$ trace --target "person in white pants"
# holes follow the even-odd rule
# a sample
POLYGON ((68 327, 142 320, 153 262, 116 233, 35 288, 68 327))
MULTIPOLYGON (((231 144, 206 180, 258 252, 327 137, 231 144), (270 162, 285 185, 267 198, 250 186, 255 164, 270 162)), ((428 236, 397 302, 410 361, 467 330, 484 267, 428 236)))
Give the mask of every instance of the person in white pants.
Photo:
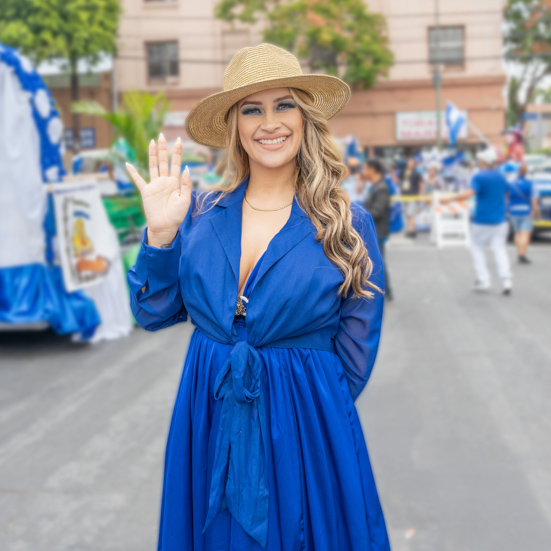
POLYGON ((512 289, 512 276, 509 259, 506 248, 506 244, 508 232, 508 225, 506 221, 496 225, 492 225, 472 223, 471 228, 471 251, 476 278, 475 290, 483 291, 491 289, 491 277, 487 265, 485 254, 485 248, 489 245, 493 254, 499 278, 501 279, 504 293, 509 294, 512 289))
POLYGON ((508 295, 512 292, 512 276, 508 254, 506 248, 508 225, 506 219, 506 200, 508 189, 507 181, 502 173, 496 167, 498 156, 496 151, 492 146, 477 154, 480 167, 480 171, 473 176, 469 189, 452 198, 445 198, 441 202, 446 203, 459 200, 465 200, 476 195, 476 206, 471 228, 471 251, 476 279, 474 290, 479 291, 488 291, 491 287, 491 277, 486 262, 485 249, 489 244, 494 257, 499 277, 501 281, 503 294, 508 295))

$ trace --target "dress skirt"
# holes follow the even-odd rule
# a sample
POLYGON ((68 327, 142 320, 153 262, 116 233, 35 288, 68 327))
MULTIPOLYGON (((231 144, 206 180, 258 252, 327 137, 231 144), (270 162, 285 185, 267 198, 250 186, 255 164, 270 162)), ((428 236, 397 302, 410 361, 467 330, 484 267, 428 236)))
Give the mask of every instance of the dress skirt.
MULTIPOLYGON (((248 534, 224 506, 204 531, 209 508, 209 497, 223 400, 215 398, 215 380, 234 346, 213 341, 197 328, 191 339, 175 404, 167 443, 158 550, 163 551, 337 551, 381 551, 390 549, 384 520, 360 423, 339 356, 331 352, 302 348, 257 347, 262 366, 260 377, 267 438, 264 443, 267 485, 269 490, 267 543, 265 548, 248 534)), ((246 318, 236 316, 234 323, 240 339, 246 341, 246 318)))

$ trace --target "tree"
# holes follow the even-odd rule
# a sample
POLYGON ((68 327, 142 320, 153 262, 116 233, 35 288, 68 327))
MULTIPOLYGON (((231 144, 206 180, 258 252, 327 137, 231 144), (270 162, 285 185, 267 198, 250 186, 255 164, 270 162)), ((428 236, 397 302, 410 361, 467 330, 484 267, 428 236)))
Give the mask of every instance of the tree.
MULTIPOLYGON (((116 50, 116 37, 119 16, 121 11, 120 0, 0 0, 0 42, 18 48, 36 63, 57 58, 65 59, 70 76, 72 101, 79 101, 79 78, 77 66, 79 60, 87 60, 92 66, 98 61, 102 53, 113 54, 116 50)), ((73 119, 73 150, 76 154, 80 148, 80 122, 77 114, 73 119)))
POLYGON ((520 93, 520 83, 519 78, 515 76, 510 76, 507 86, 507 125, 511 127, 517 125, 522 119, 521 111, 522 109, 519 99, 520 93))
POLYGON ((541 100, 542 103, 551 103, 551 86, 546 88, 541 88, 536 91, 535 96, 537 99, 541 100))
POLYGON ((215 16, 225 21, 231 22, 238 21, 252 24, 261 18, 266 21, 267 27, 262 34, 264 40, 294 52, 301 58, 311 71, 323 70, 330 74, 340 76, 353 87, 366 89, 374 85, 378 77, 386 75, 393 62, 393 55, 388 46, 385 18, 381 15, 369 12, 363 0, 291 0, 284 2, 276 0, 221 0, 215 8, 215 16))
POLYGON ((508 124, 517 124, 521 122, 529 102, 533 100, 534 93, 543 79, 551 73, 551 0, 508 0, 504 12, 506 27, 505 37, 506 59, 519 67, 519 75, 511 78, 508 84, 509 109, 508 114, 508 124))

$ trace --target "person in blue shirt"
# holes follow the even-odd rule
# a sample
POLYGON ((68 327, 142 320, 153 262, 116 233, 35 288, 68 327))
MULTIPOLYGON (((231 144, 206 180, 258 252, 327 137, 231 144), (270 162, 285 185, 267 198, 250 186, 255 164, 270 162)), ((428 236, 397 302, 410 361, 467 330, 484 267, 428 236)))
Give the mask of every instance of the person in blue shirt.
POLYGON ((508 295, 512 290, 512 275, 506 245, 508 230, 508 224, 506 220, 506 199, 508 191, 508 184, 506 178, 497 168, 498 156, 496 150, 491 146, 477 154, 480 170, 473 176, 469 189, 451 198, 445 198, 441 200, 443 204, 459 200, 466 200, 474 196, 476 201, 474 214, 471 226, 471 251, 476 278, 474 291, 484 292, 491 288, 491 277, 486 263, 485 250, 487 246, 491 248, 501 282, 503 294, 508 295))
POLYGON ((376 358, 381 329, 385 289, 384 270, 373 219, 362 207, 352 204, 339 186, 346 172, 340 149, 326 122, 348 103, 350 88, 336 77, 303 74, 294 55, 268 43, 238 51, 224 73, 224 90, 200 101, 186 117, 186 132, 195 142, 227 150, 226 169, 222 182, 207 192, 192 191, 187 169, 180 180, 181 142, 176 142, 170 167, 166 142, 162 136, 149 149, 151 183, 147 184, 131 166, 130 172, 142 196, 148 224, 135 265, 128 273, 132 310, 141 327, 153 331, 189 320, 196 326, 189 345, 169 431, 166 453, 158 551, 294 551, 390 551, 390 544, 355 402, 367 383, 376 358))
POLYGON ((527 165, 523 163, 519 169, 518 178, 509 183, 508 188, 509 192, 508 211, 515 234, 515 243, 517 250, 519 264, 530 264, 531 262, 526 255, 530 240, 533 227, 533 219, 537 211, 537 194, 533 182, 527 178, 527 165))

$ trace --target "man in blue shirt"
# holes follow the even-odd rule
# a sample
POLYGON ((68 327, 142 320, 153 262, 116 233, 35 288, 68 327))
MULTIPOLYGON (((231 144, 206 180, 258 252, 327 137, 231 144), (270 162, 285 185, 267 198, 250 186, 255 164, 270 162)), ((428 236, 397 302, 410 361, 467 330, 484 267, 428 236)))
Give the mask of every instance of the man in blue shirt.
POLYGON ((506 243, 508 232, 508 225, 506 219, 506 198, 508 191, 507 181, 502 173, 496 168, 498 157, 496 150, 491 146, 476 155, 480 166, 480 171, 473 176, 469 189, 452 198, 445 199, 441 201, 445 203, 457 200, 465 200, 475 195, 476 205, 471 227, 471 251, 476 278, 475 291, 488 291, 491 287, 491 280, 485 257, 485 248, 489 245, 492 251, 502 285, 503 294, 508 295, 512 290, 512 276, 509 259, 506 248, 506 243))
POLYGON ((526 164, 522 164, 519 168, 518 178, 508 184, 509 188, 509 199, 508 210, 515 234, 515 243, 518 254, 518 260, 519 264, 530 264, 531 262, 526 255, 530 240, 533 227, 533 219, 537 210, 538 200, 536 191, 532 181, 526 177, 527 173, 527 168, 526 164))

